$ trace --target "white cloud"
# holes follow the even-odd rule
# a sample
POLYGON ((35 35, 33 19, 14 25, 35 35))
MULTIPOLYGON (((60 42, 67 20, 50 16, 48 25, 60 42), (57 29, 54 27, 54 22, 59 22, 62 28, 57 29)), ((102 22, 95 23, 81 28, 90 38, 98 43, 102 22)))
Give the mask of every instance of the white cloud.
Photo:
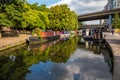
MULTIPOLYGON (((89 13, 103 10, 105 5, 107 4, 107 0, 62 0, 58 2, 49 6, 47 7, 49 7, 62 4, 67 4, 69 8, 73 11, 75 11, 78 15, 82 14, 86 14, 89 13)), ((99 21, 86 21, 88 22, 84 22, 87 24, 99 24, 99 21)))
MULTIPOLYGON (((69 8, 74 11, 78 14, 90 13, 91 12, 99 11, 103 9, 107 2, 107 0, 62 0, 56 3, 51 5, 52 6, 63 4, 68 4, 69 8)), ((48 7, 50 7, 49 5, 48 7)))

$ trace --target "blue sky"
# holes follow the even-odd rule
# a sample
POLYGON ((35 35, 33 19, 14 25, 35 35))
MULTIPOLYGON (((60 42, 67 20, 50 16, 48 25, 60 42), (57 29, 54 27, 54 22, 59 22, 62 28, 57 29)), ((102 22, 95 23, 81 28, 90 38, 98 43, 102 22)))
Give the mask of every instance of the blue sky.
MULTIPOLYGON (((56 5, 67 4, 70 9, 78 14, 78 15, 85 14, 89 13, 103 10, 105 5, 106 5, 108 0, 28 0, 28 2, 33 4, 34 3, 36 2, 40 4, 38 5, 45 4, 47 5, 47 7, 55 6, 56 5)), ((91 23, 95 23, 93 22, 87 22, 91 24, 91 23)))
POLYGON ((48 6, 51 6, 49 5, 54 4, 62 0, 28 0, 29 3, 33 3, 38 2, 40 4, 38 5, 45 4, 48 6))

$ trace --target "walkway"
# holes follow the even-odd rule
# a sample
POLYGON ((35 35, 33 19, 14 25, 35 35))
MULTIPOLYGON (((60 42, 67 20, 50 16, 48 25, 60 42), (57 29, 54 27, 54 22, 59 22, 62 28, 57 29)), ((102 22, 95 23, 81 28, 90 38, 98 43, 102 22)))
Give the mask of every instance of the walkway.
POLYGON ((113 52, 114 60, 114 69, 113 76, 113 80, 120 80, 120 35, 116 33, 115 32, 113 36, 112 33, 103 33, 107 36, 105 38, 106 40, 109 44, 113 52))
POLYGON ((28 35, 21 35, 18 37, 10 37, 4 38, 0 38, 0 51, 5 49, 11 47, 18 45, 25 42, 28 37, 28 35))

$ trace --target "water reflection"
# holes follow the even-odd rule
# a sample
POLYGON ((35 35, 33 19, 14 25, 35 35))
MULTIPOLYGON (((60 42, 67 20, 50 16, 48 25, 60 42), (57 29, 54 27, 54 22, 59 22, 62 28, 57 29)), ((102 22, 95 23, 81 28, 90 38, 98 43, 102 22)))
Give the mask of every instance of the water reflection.
POLYGON ((16 56, 10 55, 9 58, 11 61, 15 61, 16 56))
MULTIPOLYGON (((83 40, 79 40, 78 37, 73 37, 75 38, 68 38, 60 40, 53 41, 44 43, 34 44, 27 46, 22 47, 13 51, 9 52, 10 53, 2 56, 0 56, 0 80, 111 80, 111 76, 112 77, 109 71, 109 67, 107 65, 104 61, 104 58, 106 58, 100 55, 92 54, 95 53, 102 53, 102 47, 97 47, 101 45, 95 45, 94 43, 90 42, 85 43, 83 40), (78 40, 83 42, 78 43, 78 40)), ((109 52, 105 51, 106 56, 110 56, 106 54, 109 52)), ((106 60, 107 61, 109 59, 106 59, 106 60)))
POLYGON ((89 48, 89 42, 87 40, 85 43, 85 47, 88 48, 89 48))
MULTIPOLYGON (((89 50, 92 51, 94 52, 92 53, 99 55, 103 55, 105 62, 109 65, 111 73, 112 71, 113 73, 113 55, 112 54, 108 49, 103 42, 98 42, 94 41, 96 42, 92 41, 84 41, 78 40, 79 42, 77 43, 82 44, 84 43, 85 44, 85 48, 89 50)), ((82 48, 84 48, 84 47, 80 45, 79 47, 82 48)), ((79 39, 81 39, 80 37, 79 39)))
MULTIPOLYGON (((60 40, 56 40, 56 41, 49 42, 42 44, 38 44, 30 45, 27 47, 23 47, 10 52, 11 53, 1 56, 0 57, 0 80, 25 80, 25 77, 28 72, 29 72, 31 71, 27 69, 34 64, 39 64, 37 63, 42 62, 44 63, 50 61, 56 63, 66 63, 69 58, 72 53, 73 55, 73 53, 77 47, 77 36, 76 38, 64 39, 60 42, 60 40)), ((47 65, 49 65, 48 62, 47 65)), ((42 80, 44 80, 43 78, 42 80)))
MULTIPOLYGON (((78 43, 83 44, 85 44, 85 48, 91 51, 93 51, 94 54, 101 54, 102 45, 103 43, 96 42, 90 41, 83 41, 85 42, 82 41, 78 43)), ((84 49, 84 46, 83 47, 84 49)), ((82 47, 81 46, 81 48, 82 48, 82 47)))

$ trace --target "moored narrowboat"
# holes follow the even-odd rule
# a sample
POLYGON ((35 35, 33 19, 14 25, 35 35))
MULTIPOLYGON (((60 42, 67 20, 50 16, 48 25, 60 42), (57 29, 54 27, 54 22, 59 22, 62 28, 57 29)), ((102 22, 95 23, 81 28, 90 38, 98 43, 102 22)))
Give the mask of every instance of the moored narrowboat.
POLYGON ((40 33, 39 31, 39 36, 37 35, 30 35, 27 40, 28 41, 31 43, 40 42, 45 42, 46 41, 59 39, 60 35, 60 31, 41 31, 40 33))

